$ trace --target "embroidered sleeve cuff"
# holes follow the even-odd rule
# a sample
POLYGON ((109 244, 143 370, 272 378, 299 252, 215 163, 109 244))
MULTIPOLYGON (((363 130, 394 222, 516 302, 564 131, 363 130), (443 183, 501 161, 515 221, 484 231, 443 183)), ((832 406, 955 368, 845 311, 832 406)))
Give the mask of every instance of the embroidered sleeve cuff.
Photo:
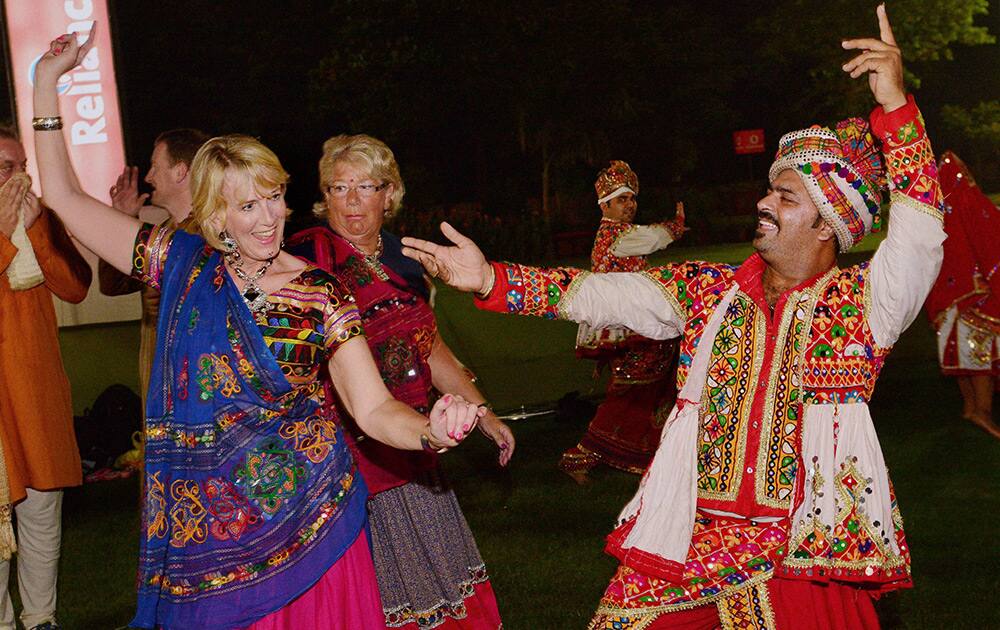
POLYGON ((888 142, 887 136, 894 134, 908 123, 919 120, 921 135, 923 131, 923 123, 919 109, 916 104, 912 94, 907 94, 907 104, 887 114, 880 105, 870 113, 870 123, 874 134, 884 142, 888 142))
POLYGON ((939 218, 943 217, 943 201, 937 177, 937 166, 929 138, 927 137, 923 119, 912 96, 908 95, 906 105, 888 114, 879 107, 872 112, 871 121, 873 132, 882 140, 886 163, 888 184, 894 198, 905 196, 911 202, 926 207, 925 212, 939 218))
POLYGON ((144 223, 137 232, 136 239, 133 246, 132 276, 155 289, 160 289, 160 278, 173 236, 176 230, 163 226, 159 226, 149 223, 144 223))
POLYGON ((575 277, 581 273, 579 269, 565 268, 541 268, 509 263, 492 263, 496 276, 496 281, 492 291, 485 299, 475 299, 476 306, 484 310, 538 316, 550 319, 558 317, 560 302, 575 277))

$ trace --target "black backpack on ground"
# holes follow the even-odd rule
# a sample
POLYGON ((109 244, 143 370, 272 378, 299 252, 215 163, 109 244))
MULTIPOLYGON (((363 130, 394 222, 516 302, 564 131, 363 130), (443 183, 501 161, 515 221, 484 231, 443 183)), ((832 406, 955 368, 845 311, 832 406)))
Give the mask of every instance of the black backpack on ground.
POLYGON ((75 416, 74 421, 75 432, 83 466, 85 472, 110 466, 118 456, 133 448, 132 439, 133 433, 141 428, 142 418, 142 405, 140 397, 126 385, 114 384, 105 389, 97 398, 92 407, 86 409, 83 416, 75 416))

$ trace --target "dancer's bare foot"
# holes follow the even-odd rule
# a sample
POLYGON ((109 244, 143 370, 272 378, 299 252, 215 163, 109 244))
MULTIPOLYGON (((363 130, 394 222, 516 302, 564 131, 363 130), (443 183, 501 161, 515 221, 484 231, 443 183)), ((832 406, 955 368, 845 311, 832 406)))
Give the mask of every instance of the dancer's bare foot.
POLYGON ((1000 440, 1000 427, 992 419, 989 414, 981 412, 974 412, 967 417, 967 418, 975 424, 995 438, 1000 440))

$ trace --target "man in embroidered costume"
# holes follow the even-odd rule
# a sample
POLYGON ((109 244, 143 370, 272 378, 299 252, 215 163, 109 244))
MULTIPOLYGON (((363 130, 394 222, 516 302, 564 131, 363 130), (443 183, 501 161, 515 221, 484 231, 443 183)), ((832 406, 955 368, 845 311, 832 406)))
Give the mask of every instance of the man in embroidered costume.
MULTIPOLYGON (((18 584, 24 608, 19 618, 26 628, 55 626, 57 572, 61 539, 62 488, 81 484, 81 465, 74 432, 69 383, 62 364, 52 295, 76 304, 85 298, 91 279, 91 268, 76 250, 58 218, 38 201, 24 172, 26 164, 25 150, 12 130, 0 129, 0 246, 0 375, 0 455, 0 529, 9 530, 11 505, 16 503, 18 551, 18 584)), ((13 608, 7 589, 11 540, 0 532, 0 585, 0 629, 15 629, 13 608)))
POLYGON ((770 173, 770 191, 758 202, 757 251, 739 267, 701 262, 673 264, 639 273, 591 274, 570 269, 541 269, 512 264, 487 264, 474 245, 445 224, 444 231, 458 246, 448 248, 404 238, 409 253, 449 284, 479 292, 481 308, 584 321, 593 326, 624 325, 654 340, 681 336, 678 403, 667 420, 658 452, 606 547, 621 563, 590 626, 595 629, 717 628, 865 628, 879 625, 871 600, 881 592, 910 586, 910 559, 892 489, 867 406, 888 351, 915 316, 940 267, 944 236, 936 166, 920 113, 903 88, 902 61, 883 7, 877 8, 881 37, 843 42, 845 49, 864 51, 843 67, 853 78, 866 74, 879 106, 871 113, 871 131, 862 119, 846 120, 832 129, 818 126, 784 135, 770 173), (881 142, 892 198, 890 232, 870 262, 841 269, 836 266, 836 250, 846 251, 879 223, 883 161, 874 138, 881 142))
MULTIPOLYGON (((152 206, 143 205, 150 195, 138 193, 138 168, 127 165, 110 191, 113 208, 136 218, 144 211, 166 210, 168 216, 164 219, 161 214, 156 217, 157 222, 168 227, 182 226, 192 211, 192 196, 190 186, 190 165, 197 151, 208 139, 207 134, 195 129, 179 128, 163 132, 156 138, 150 161, 151 166, 144 180, 153 187, 152 206)), ((140 291, 142 303, 140 334, 139 365, 140 392, 144 409, 154 356, 160 296, 158 291, 120 272, 102 259, 98 266, 99 287, 102 294, 110 296, 126 295, 140 291)), ((143 220, 154 220, 150 217, 142 216, 143 220)))
MULTIPOLYGON (((663 407, 667 412, 674 403, 677 342, 651 340, 620 327, 593 329, 584 322, 579 329, 577 340, 577 356, 599 360, 599 365, 608 364, 611 373, 605 399, 578 444, 563 454, 558 467, 583 484, 588 471, 601 462, 628 472, 641 473, 649 464, 658 444, 663 419, 656 412, 663 407)), ((639 191, 638 178, 626 162, 616 160, 598 174, 595 187, 602 215, 591 256, 593 272, 631 272, 645 270, 648 266, 645 256, 665 247, 683 233, 683 206, 679 204, 677 217, 672 221, 648 225, 633 224, 639 191)))
POLYGON ((965 164, 951 152, 945 152, 940 166, 939 177, 945 205, 944 228, 948 236, 944 246, 944 259, 941 272, 928 297, 926 307, 929 316, 937 331, 939 356, 942 374, 957 377, 964 404, 963 415, 996 438, 1000 438, 1000 428, 992 418, 992 402, 995 380, 1000 374, 1000 272, 1000 209, 979 189, 965 164))

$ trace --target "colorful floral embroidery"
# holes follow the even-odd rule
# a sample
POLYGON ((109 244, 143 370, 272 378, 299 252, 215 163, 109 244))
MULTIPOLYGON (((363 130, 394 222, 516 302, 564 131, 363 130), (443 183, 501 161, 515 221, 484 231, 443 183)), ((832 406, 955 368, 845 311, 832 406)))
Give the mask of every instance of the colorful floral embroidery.
POLYGON ((204 494, 208 504, 208 509, 211 518, 210 531, 213 536, 219 540, 238 539, 246 532, 259 523, 261 519, 259 511, 249 504, 232 483, 222 478, 213 478, 206 481, 204 485, 204 494))
POLYGON ((295 451, 302 453, 312 464, 318 464, 324 461, 330 453, 334 445, 338 444, 337 425, 330 419, 326 418, 319 414, 315 414, 304 421, 297 421, 283 424, 279 430, 279 435, 286 440, 293 441, 295 451))
POLYGON ((739 490, 746 448, 748 418, 753 401, 753 387, 756 383, 764 348, 764 325, 757 310, 746 295, 736 294, 713 346, 706 385, 706 403, 701 418, 701 428, 698 446, 698 486, 700 495, 721 500, 735 500, 739 490))
POLYGON ((416 352, 418 348, 410 344, 407 339, 394 335, 387 338, 376 345, 375 352, 383 379, 389 388, 397 386, 405 381, 414 379, 417 375, 417 357, 416 352))
POLYGON ((631 620, 644 616, 655 617, 662 613, 686 609, 716 601, 769 578, 775 567, 785 555, 788 527, 787 522, 765 523, 714 517, 698 512, 694 525, 691 546, 681 582, 673 582, 645 575, 623 565, 618 568, 601 601, 595 619, 623 616, 631 620))
POLYGON ((272 439, 263 442, 248 452, 243 464, 234 472, 235 482, 243 494, 263 511, 265 520, 271 518, 282 508, 285 502, 296 496, 296 491, 300 483, 306 479, 308 473, 304 465, 297 461, 292 450, 285 448, 280 441, 272 439))
POLYGON ((173 501, 169 513, 169 518, 171 525, 171 532, 170 545, 179 548, 185 547, 189 543, 200 544, 206 541, 208 529, 205 523, 206 511, 201 499, 201 493, 197 483, 185 480, 175 480, 171 485, 171 497, 173 501))
POLYGON ((803 404, 862 402, 869 400, 889 349, 876 347, 864 314, 866 290, 869 262, 838 271, 826 285, 813 310, 810 339, 805 354, 806 360, 803 372, 803 404))
MULTIPOLYGON (((782 510, 788 510, 796 476, 799 446, 798 441, 802 411, 801 394, 804 354, 811 332, 811 318, 818 295, 815 289, 791 294, 784 309, 774 345, 774 354, 768 376, 767 393, 761 419, 761 445, 756 455, 755 497, 758 504, 782 510)), ((822 277, 815 286, 822 287, 825 281, 822 277)))
POLYGON ((175 582, 167 575, 161 572, 150 575, 146 583, 151 586, 158 586, 174 597, 189 596, 213 591, 235 582, 250 582, 260 577, 265 571, 277 569, 288 562, 296 554, 315 541, 318 533, 338 512, 338 507, 353 486, 354 474, 348 474, 342 480, 342 488, 332 500, 323 504, 315 521, 301 531, 301 535, 287 547, 277 550, 264 560, 251 565, 238 565, 230 569, 217 571, 203 576, 201 581, 193 584, 186 580, 175 582))

